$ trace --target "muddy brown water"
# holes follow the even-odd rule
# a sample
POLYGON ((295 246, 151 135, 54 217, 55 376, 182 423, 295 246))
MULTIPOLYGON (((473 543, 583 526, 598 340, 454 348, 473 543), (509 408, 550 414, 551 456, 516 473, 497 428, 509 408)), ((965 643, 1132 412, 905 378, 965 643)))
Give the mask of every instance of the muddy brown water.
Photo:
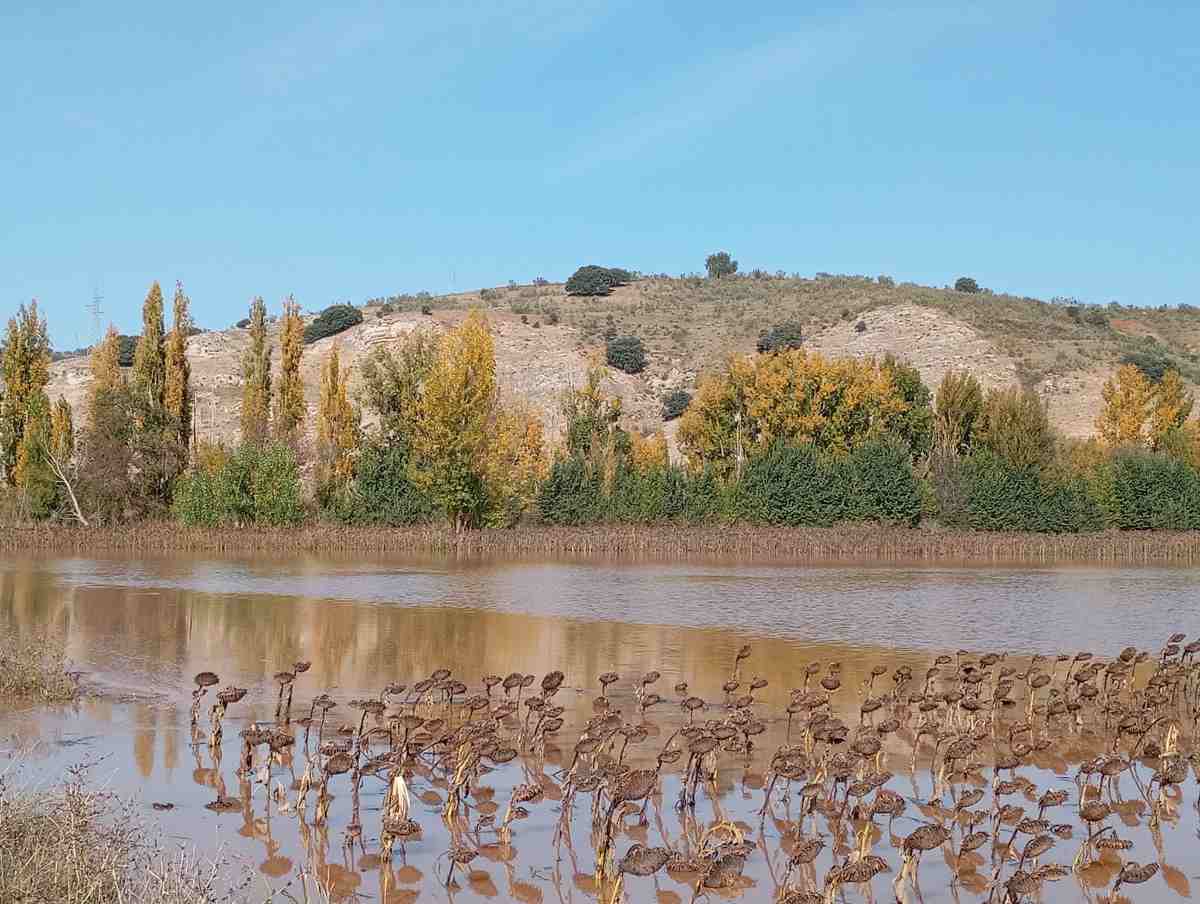
MULTIPOLYGON (((615 848, 618 857, 634 842, 695 855, 705 829, 724 819, 736 823, 753 846, 736 889, 704 890, 711 899, 775 900, 786 872, 799 812, 798 786, 774 791, 769 815, 761 816, 772 751, 799 738, 785 719, 790 690, 803 686, 808 663, 842 664, 833 707, 853 729, 871 666, 888 667, 873 692, 890 689, 892 670, 907 665, 921 681, 937 654, 1007 652, 1013 665, 1027 667, 1031 656, 1090 651, 1107 662, 1130 644, 1156 655, 1171 633, 1200 634, 1200 571, 1183 568, 967 568, 871 563, 803 566, 778 563, 485 560, 309 557, 261 561, 178 556, 161 558, 45 558, 0 560, 0 628, 25 638, 52 631, 66 635, 70 657, 100 695, 71 706, 0 710, 0 752, 20 750, 22 781, 50 782, 81 761, 93 779, 141 802, 166 841, 242 861, 278 888, 303 868, 313 872, 337 900, 463 900, 580 901, 599 899, 589 796, 579 795, 568 813, 569 833, 556 845, 564 767, 600 693, 596 675, 611 670, 622 676, 608 696, 630 722, 645 723, 649 737, 627 749, 626 762, 646 767, 686 718, 673 687, 681 681, 710 704, 704 718, 725 717, 723 685, 743 644, 753 646, 739 679, 766 678, 750 709, 767 727, 750 752, 721 752, 713 785, 699 790, 695 812, 677 810, 683 763, 667 769, 643 816, 633 813, 620 823, 615 848), (410 684, 444 667, 476 693, 485 674, 564 672, 564 726, 547 746, 482 774, 462 823, 442 820, 448 783, 425 770, 412 775, 413 812, 422 832, 383 864, 378 854, 384 782, 368 775, 361 790, 361 839, 347 845, 351 808, 348 775, 334 779, 328 824, 314 826, 311 800, 302 820, 238 774, 239 729, 274 718, 276 673, 300 658, 313 664, 295 683, 295 716, 321 691, 338 700, 328 725, 357 721, 349 700, 376 695, 387 682, 410 684), (189 728, 192 676, 205 669, 250 692, 228 710, 223 743, 215 752, 189 728), (547 791, 503 844, 490 832, 462 831, 487 812, 503 813, 514 786, 532 780, 547 791), (663 675, 653 686, 667 701, 640 716, 632 691, 634 680, 652 669, 663 675), (453 839, 479 853, 447 891, 445 854, 453 839), (241 804, 226 814, 204 808, 220 794, 241 804)), ((1110 823, 1133 847, 1041 888, 1042 899, 1068 901, 1107 897, 1123 859, 1161 866, 1150 882, 1120 889, 1132 900, 1171 901, 1188 896, 1200 873, 1200 805, 1194 773, 1164 798, 1155 827, 1143 788, 1157 764, 1148 760, 1104 791, 1116 804, 1110 823)), ((868 844, 891 868, 867 886, 844 886, 847 900, 895 897, 900 839, 926 820, 949 820, 949 797, 977 784, 992 805, 992 771, 984 756, 976 775, 940 785, 944 808, 935 807, 931 738, 911 757, 915 718, 886 740, 884 764, 908 808, 889 830, 883 818, 868 844)), ((1064 788, 1071 800, 1046 818, 1076 826, 1073 840, 1061 840, 1038 862, 1071 864, 1086 832, 1077 816, 1079 763, 1105 752, 1107 733, 1085 714, 1044 726, 1040 736, 1053 742, 1016 770, 1038 789, 1064 788)), ((957 860, 949 844, 922 857, 919 875, 923 901, 984 901, 994 868, 1015 869, 990 845, 957 860)), ((811 871, 793 871, 792 882, 818 888, 836 860, 854 856, 858 823, 817 814, 803 829, 822 832, 827 844, 811 871)), ((627 877, 621 893, 629 900, 688 901, 695 895, 696 874, 660 871, 652 878, 627 877)), ((304 770, 300 753, 272 767, 272 783, 290 784, 304 770)), ((1006 797, 1036 816, 1036 796, 1006 797)), ((1189 751, 1195 724, 1185 725, 1181 742, 1189 751)), ((898 897, 917 899, 910 882, 898 897)))

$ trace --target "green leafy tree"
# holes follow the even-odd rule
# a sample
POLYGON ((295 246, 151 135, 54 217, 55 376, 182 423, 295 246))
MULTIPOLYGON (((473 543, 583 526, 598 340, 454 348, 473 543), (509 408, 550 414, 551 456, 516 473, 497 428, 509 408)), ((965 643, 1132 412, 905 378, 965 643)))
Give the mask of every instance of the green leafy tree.
POLYGON ((344 304, 336 304, 326 308, 304 329, 303 336, 305 344, 311 344, 321 339, 336 335, 363 322, 363 317, 361 311, 352 305, 344 304))
POLYGON ((950 371, 945 374, 937 390, 935 406, 934 439, 938 449, 953 455, 965 454, 969 449, 974 438, 976 425, 981 415, 983 407, 983 392, 978 380, 969 372, 950 371))
POLYGON ((719 251, 706 256, 705 265, 709 278, 716 279, 733 275, 738 271, 738 262, 732 258, 727 251, 719 251))
POLYGON ((992 389, 986 396, 975 431, 975 445, 989 451, 1014 467, 1040 469, 1049 465, 1054 457, 1056 438, 1048 416, 1046 404, 1034 390, 1015 386, 1002 390, 992 389))
POLYGON ((616 283, 612 272, 607 268, 594 265, 587 265, 579 268, 566 280, 565 289, 568 295, 587 296, 601 296, 609 294, 616 283))
POLYGON ((436 359, 438 343, 437 335, 431 330, 419 329, 413 331, 395 351, 376 346, 363 362, 360 369, 362 378, 361 400, 365 408, 378 418, 382 437, 390 444, 407 446, 418 413, 421 388, 436 359))
POLYGON ((3 342, 0 346, 0 369, 3 377, 4 393, 0 403, 0 470, 9 486, 15 486, 19 480, 16 470, 19 451, 31 413, 31 406, 40 404, 49 378, 50 348, 45 317, 40 315, 36 301, 27 306, 22 305, 8 323, 3 342))
POLYGON ((137 342, 133 365, 132 383, 136 396, 147 411, 157 414, 162 410, 165 380, 164 329, 164 302, 159 284, 154 281, 142 307, 143 330, 137 342))
POLYGON ((903 362, 888 353, 881 364, 881 369, 889 374, 899 393, 909 407, 896 418, 891 429, 892 434, 906 445, 914 458, 923 459, 930 453, 933 442, 934 426, 934 412, 931 404, 932 394, 924 383, 918 370, 908 362, 903 362))
POLYGON ((954 287, 955 291, 962 293, 974 294, 979 292, 980 288, 975 279, 968 277, 959 277, 955 282, 954 287))

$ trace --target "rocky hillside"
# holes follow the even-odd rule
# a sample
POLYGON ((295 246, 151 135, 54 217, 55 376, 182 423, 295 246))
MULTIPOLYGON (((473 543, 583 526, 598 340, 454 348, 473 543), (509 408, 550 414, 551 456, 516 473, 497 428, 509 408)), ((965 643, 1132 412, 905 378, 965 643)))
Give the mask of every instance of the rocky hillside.
MULTIPOLYGON (((648 352, 648 368, 636 377, 609 370, 609 391, 622 397, 632 426, 646 430, 661 428, 660 399, 671 388, 691 389, 705 369, 716 367, 729 352, 753 352, 758 335, 783 320, 801 323, 807 347, 833 356, 894 354, 913 362, 933 389, 948 369, 970 369, 989 387, 1019 382, 1035 387, 1046 396, 1053 420, 1066 435, 1088 435, 1100 403, 1100 386, 1123 355, 1142 351, 1170 360, 1194 386, 1200 375, 1200 310, 1184 306, 1168 309, 1080 306, 989 294, 972 294, 856 277, 740 278, 719 280, 647 278, 619 288, 603 299, 567 297, 561 285, 519 286, 437 297, 401 296, 365 307, 363 324, 306 347, 303 367, 310 409, 315 414, 319 369, 334 341, 339 342, 344 359, 354 364, 376 346, 396 346, 414 328, 445 329, 474 307, 486 308, 494 327, 500 382, 509 396, 524 400, 542 413, 551 435, 562 429, 557 403, 563 389, 581 384, 590 362, 602 359, 605 332, 641 336, 648 352)), ((241 392, 240 362, 249 339, 246 330, 233 328, 202 333, 189 340, 200 436, 216 440, 235 441, 241 392)), ((69 358, 52 364, 50 395, 63 395, 81 412, 89 376, 86 358, 69 358)), ((193 306, 203 324, 203 301, 197 298, 193 306)), ((272 335, 278 361, 278 336, 272 335)))

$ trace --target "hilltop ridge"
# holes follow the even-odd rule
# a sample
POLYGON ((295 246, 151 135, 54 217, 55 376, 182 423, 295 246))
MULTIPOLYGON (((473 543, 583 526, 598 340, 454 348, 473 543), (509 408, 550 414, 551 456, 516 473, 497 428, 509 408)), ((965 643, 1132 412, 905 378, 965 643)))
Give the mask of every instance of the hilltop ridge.
MULTIPOLYGON (((647 431, 662 428, 661 396, 674 389, 691 390, 703 371, 719 367, 729 353, 754 351, 758 336, 780 322, 795 321, 803 327, 805 348, 831 356, 877 356, 890 353, 913 362, 933 390, 947 370, 972 370, 986 387, 1022 383, 1045 395, 1053 423, 1067 436, 1088 436, 1100 404, 1100 387, 1124 355, 1141 351, 1171 362, 1194 388, 1200 380, 1200 310, 1189 306, 1149 309, 1115 305, 1093 306, 988 293, 966 293, 862 277, 820 276, 815 278, 741 276, 721 279, 646 277, 597 297, 567 296, 562 284, 519 285, 440 296, 395 296, 366 303, 363 323, 306 347, 302 370, 310 413, 315 413, 320 365, 334 342, 339 342, 344 361, 356 366, 375 346, 397 346, 415 328, 443 329, 459 321, 472 307, 486 310, 493 325, 500 382, 508 396, 524 400, 541 414, 551 436, 561 431, 559 400, 564 389, 581 384, 591 363, 602 359, 605 335, 637 335, 646 346, 647 368, 634 376, 609 369, 606 391, 620 396, 631 426, 647 431)), ((209 440, 236 441, 241 393, 241 359, 249 340, 247 331, 236 327, 199 333, 188 340, 199 435, 209 440)), ((86 356, 64 358, 51 364, 50 397, 65 396, 78 411, 85 404, 89 370, 86 356)), ((278 369, 277 324, 269 329, 278 369)))

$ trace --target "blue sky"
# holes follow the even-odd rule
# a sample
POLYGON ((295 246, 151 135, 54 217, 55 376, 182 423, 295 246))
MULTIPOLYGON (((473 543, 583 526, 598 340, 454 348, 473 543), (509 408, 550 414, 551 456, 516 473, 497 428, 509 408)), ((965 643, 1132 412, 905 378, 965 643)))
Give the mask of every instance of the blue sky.
POLYGON ((653 272, 698 271, 708 251, 726 247, 747 268, 879 274, 940 286, 965 273, 998 290, 1136 304, 1195 302, 1200 265, 1200 6, 1107 3, 867 4, 447 0, 425 4, 366 3, 38 4, 12 0, 0 6, 0 317, 35 296, 46 310, 59 348, 91 341, 91 319, 83 309, 99 287, 108 318, 132 332, 150 280, 183 281, 201 326, 228 326, 259 293, 273 311, 289 291, 307 308, 403 291, 441 292, 568 275, 578 264, 594 262, 653 272))

